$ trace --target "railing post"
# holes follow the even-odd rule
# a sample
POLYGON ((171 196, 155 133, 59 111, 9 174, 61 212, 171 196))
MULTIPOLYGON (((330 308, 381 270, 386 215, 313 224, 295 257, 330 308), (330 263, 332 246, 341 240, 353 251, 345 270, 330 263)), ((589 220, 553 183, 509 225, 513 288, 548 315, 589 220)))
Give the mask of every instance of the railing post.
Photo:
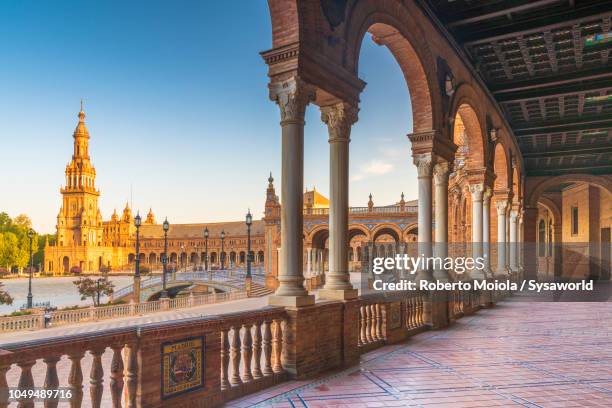
MULTIPOLYGON (((19 362, 18 365, 21 369, 21 372, 18 384, 18 389, 25 391, 34 388, 34 382, 31 370, 32 367, 35 363, 35 361, 28 361, 24 362, 19 362)), ((18 407, 21 408, 34 408, 34 404, 33 400, 29 399, 24 399, 19 402, 18 407)))
MULTIPOLYGON (((59 360, 59 356, 52 356, 42 359, 46 366, 46 371, 44 383, 44 390, 56 390, 59 386, 59 379, 57 373, 57 369, 56 365, 59 360)), ((44 404, 44 408, 56 408, 59 402, 58 399, 45 399, 44 404)))
POLYGON ((221 347, 220 354, 221 365, 220 370, 220 390, 226 390, 230 388, 230 384, 228 380, 228 366, 230 358, 229 331, 229 330, 222 329, 220 335, 221 335, 220 344, 221 347))
POLYGON ((252 342, 251 327, 243 323, 242 327, 244 334, 242 339, 241 356, 242 361, 244 369, 242 380, 245 383, 252 381, 253 377, 251 373, 252 347, 252 342))
POLYGON ((72 397, 70 400, 70 404, 71 408, 80 408, 81 406, 83 395, 83 376, 81 366, 81 361, 83 357, 83 352, 76 352, 78 353, 68 355, 71 362, 71 366, 68 378, 69 389, 70 389, 72 393, 72 397))
POLYGON ((252 331, 253 335, 252 340, 252 375, 254 379, 256 379, 263 377, 260 366, 261 362, 261 344, 262 346, 261 337, 261 325, 259 322, 255 322, 252 327, 252 331))
POLYGON ((8 385, 7 381, 6 376, 7 371, 11 368, 11 364, 6 365, 0 365, 0 408, 8 408, 8 385))
POLYGON ((91 404, 92 408, 101 408, 101 400, 103 392, 103 373, 104 375, 101 359, 102 354, 104 353, 104 349, 94 349, 89 351, 93 358, 90 374, 90 390, 91 404))
POLYGON ((282 335, 281 319, 274 319, 274 328, 272 340, 272 351, 274 358, 272 369, 274 373, 280 373, 283 371, 282 362, 282 348, 283 346, 282 335))
POLYGON ((232 327, 232 336, 230 346, 230 359, 232 370, 231 376, 229 381, 232 386, 236 386, 241 383, 240 374, 240 331, 238 327, 232 327))
POLYGON ((262 347, 264 358, 263 375, 266 376, 273 374, 272 365, 272 342, 271 321, 266 319, 263 323, 263 332, 262 347))
POLYGON ((121 397, 124 385, 124 381, 123 377, 124 367, 123 359, 122 355, 123 345, 112 345, 111 348, 113 352, 113 355, 110 368, 110 383, 111 397, 113 408, 121 408, 121 397))
POLYGON ((138 368, 138 343, 136 342, 126 344, 127 362, 127 367, 125 375, 126 376, 127 394, 127 408, 136 408, 137 404, 138 368))

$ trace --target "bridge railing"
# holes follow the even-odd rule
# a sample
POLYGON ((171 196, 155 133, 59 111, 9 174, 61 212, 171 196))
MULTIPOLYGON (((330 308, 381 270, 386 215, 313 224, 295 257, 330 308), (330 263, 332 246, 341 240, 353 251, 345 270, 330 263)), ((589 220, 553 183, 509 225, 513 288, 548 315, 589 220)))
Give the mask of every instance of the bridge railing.
MULTIPOLYGON (((286 338, 287 316, 284 309, 267 307, 263 309, 209 317, 202 317, 124 328, 4 345, 0 353, 0 385, 23 390, 39 388, 50 390, 62 389, 71 407, 137 407, 162 406, 162 398, 172 398, 169 406, 185 406, 194 401, 211 401, 215 405, 284 381, 287 377, 282 356, 286 354, 286 338), (172 350, 167 351, 166 346, 175 344, 196 363, 187 368, 193 370, 190 383, 191 391, 186 394, 179 392, 165 381, 165 372, 186 368, 173 365, 171 357, 172 350)), ((59 401, 45 400, 45 406, 57 406, 59 401)), ((32 401, 22 401, 19 406, 35 406, 32 401)))

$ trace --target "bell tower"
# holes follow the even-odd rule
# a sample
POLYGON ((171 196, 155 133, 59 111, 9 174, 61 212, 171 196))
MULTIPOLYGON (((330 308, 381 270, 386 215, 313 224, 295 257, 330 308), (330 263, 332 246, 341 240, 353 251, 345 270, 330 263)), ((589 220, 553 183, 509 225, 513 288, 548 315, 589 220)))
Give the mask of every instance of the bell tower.
POLYGON ((60 189, 62 196, 62 205, 57 218, 57 245, 70 247, 85 246, 98 246, 102 245, 103 232, 102 217, 98 207, 98 200, 100 193, 95 186, 95 169, 91 163, 88 150, 89 144, 89 133, 85 124, 85 115, 81 100, 81 108, 78 114, 79 121, 73 134, 73 155, 65 170, 65 186, 60 189))
POLYGON ((270 173, 268 180, 268 186, 266 192, 264 223, 265 245, 264 265, 265 277, 265 285, 270 289, 276 289, 278 282, 277 278, 278 274, 279 255, 278 250, 280 247, 280 219, 281 205, 275 191, 272 174, 270 173))

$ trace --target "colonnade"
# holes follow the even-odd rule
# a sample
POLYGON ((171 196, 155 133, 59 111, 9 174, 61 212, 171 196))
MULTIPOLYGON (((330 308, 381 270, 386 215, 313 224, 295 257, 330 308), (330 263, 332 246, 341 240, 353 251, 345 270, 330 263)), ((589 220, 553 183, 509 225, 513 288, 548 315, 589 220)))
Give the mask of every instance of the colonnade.
MULTIPOLYGON (((315 97, 315 89, 295 76, 286 80, 270 84, 270 97, 278 104, 281 114, 282 163, 281 192, 281 248, 277 290, 270 300, 273 305, 296 306, 312 304, 315 298, 304 289, 303 255, 304 127, 304 116, 306 107, 315 97)), ((349 299, 357 296, 357 290, 350 284, 348 262, 348 193, 349 177, 348 172, 350 132, 352 124, 357 120, 357 107, 345 102, 339 102, 321 107, 321 117, 328 127, 330 154, 329 264, 324 287, 319 293, 320 297, 332 299, 349 299)), ((448 231, 448 186, 453 157, 456 146, 441 136, 439 130, 409 134, 412 145, 414 162, 418 175, 418 254, 427 257, 434 255, 444 257, 447 255, 448 231), (432 226, 432 207, 436 216, 434 246, 432 226), (432 198, 435 194, 435 206, 432 198)), ((469 187, 472 203, 472 255, 489 257, 489 226, 491 190, 482 177, 482 181, 471 182, 469 187)), ((516 244, 518 235, 518 207, 514 205, 507 212, 504 201, 496 198, 498 213, 498 246, 505 247, 506 242, 516 244), (505 233, 506 224, 509 234, 505 233)), ((423 270, 417 272, 417 279, 449 279, 447 271, 443 269, 437 271, 423 270)), ((516 245, 509 245, 509 271, 518 271, 518 261, 516 245)), ((498 274, 506 269, 506 249, 498 258, 498 274)), ((314 270, 311 251, 307 259, 307 272, 314 270)), ((470 278, 479 279, 487 278, 487 270, 475 274, 470 278)))

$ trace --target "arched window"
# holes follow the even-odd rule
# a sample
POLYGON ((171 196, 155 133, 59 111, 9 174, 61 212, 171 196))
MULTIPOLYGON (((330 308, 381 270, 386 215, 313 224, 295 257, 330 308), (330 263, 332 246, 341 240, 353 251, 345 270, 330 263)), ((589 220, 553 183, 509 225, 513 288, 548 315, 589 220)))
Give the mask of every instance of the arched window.
POLYGON ((546 224, 544 220, 540 220, 538 228, 538 255, 542 257, 546 255, 546 224))

